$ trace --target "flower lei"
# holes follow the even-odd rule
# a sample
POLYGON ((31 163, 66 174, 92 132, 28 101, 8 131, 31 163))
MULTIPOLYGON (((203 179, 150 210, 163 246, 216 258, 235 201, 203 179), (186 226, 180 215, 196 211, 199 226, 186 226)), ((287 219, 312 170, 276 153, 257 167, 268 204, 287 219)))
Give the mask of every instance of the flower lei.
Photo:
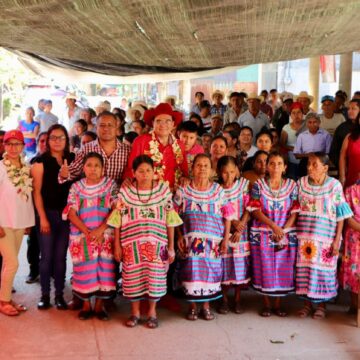
POLYGON ((21 167, 19 168, 12 164, 10 160, 7 157, 5 152, 3 162, 4 166, 5 165, 8 177, 17 190, 17 192, 23 200, 28 201, 29 198, 33 189, 32 184, 32 179, 30 176, 30 167, 26 165, 23 158, 21 156, 20 159, 21 167))
MULTIPOLYGON (((159 149, 159 143, 157 140, 154 132, 151 132, 152 139, 149 143, 150 149, 147 153, 148 156, 150 156, 154 163, 154 167, 155 177, 153 177, 157 180, 164 180, 165 166, 163 163, 163 155, 159 149)), ((172 149, 175 156, 175 159, 177 166, 175 173, 175 183, 178 183, 182 175, 179 165, 183 162, 183 155, 177 139, 171 134, 172 145, 172 149)))

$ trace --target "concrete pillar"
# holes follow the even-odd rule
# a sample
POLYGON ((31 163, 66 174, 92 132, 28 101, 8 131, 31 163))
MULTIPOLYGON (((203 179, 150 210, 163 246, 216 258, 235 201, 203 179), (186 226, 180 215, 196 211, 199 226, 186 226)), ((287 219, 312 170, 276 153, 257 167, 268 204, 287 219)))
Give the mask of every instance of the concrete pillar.
POLYGON ((312 57, 311 59, 310 57, 309 70, 309 93, 314 96, 314 100, 311 106, 316 112, 318 111, 319 99, 319 87, 320 65, 320 57, 312 57))
POLYGON ((350 99, 351 97, 352 73, 352 66, 353 56, 352 52, 349 53, 341 54, 340 57, 339 82, 339 89, 345 91, 350 99))

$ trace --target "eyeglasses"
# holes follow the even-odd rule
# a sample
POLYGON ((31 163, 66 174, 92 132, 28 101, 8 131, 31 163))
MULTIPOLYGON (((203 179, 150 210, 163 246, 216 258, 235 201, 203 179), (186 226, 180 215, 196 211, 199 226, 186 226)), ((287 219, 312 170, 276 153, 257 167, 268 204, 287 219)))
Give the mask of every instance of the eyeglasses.
POLYGON ((50 142, 51 141, 58 141, 56 140, 64 141, 66 140, 66 136, 64 135, 59 136, 51 135, 49 137, 50 142))
POLYGON ((20 147, 24 145, 23 143, 19 142, 17 143, 5 143, 5 146, 10 147, 20 147))

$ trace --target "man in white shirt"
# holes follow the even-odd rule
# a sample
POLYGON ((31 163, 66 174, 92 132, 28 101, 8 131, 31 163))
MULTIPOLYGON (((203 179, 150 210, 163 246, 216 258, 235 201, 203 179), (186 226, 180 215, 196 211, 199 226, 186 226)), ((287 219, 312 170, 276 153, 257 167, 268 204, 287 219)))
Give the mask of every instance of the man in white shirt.
POLYGON ((321 100, 323 113, 320 115, 321 123, 320 127, 326 130, 333 136, 337 127, 342 123, 346 121, 345 120, 344 116, 340 113, 335 113, 335 99, 334 97, 329 95, 324 95, 321 100))
POLYGON ((230 95, 229 100, 231 107, 225 112, 224 117, 224 125, 225 125, 232 122, 238 122, 239 120, 240 115, 244 113, 244 110, 242 106, 244 102, 244 97, 238 92, 232 92, 230 95))
POLYGON ((76 105, 76 101, 77 101, 76 95, 72 94, 68 94, 65 99, 66 105, 66 109, 62 115, 60 122, 67 129, 69 133, 69 135, 73 135, 73 126, 76 121, 80 119, 81 108, 76 105))

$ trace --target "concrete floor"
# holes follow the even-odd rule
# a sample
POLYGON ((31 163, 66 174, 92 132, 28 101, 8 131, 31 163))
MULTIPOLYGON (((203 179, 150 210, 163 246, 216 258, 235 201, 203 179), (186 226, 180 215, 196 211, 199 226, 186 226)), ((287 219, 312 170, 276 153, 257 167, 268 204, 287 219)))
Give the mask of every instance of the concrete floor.
MULTIPOLYGON (((227 315, 217 315, 216 320, 209 322, 200 319, 194 323, 184 320, 185 304, 181 302, 182 310, 170 310, 161 306, 158 313, 161 326, 155 330, 150 330, 141 325, 133 329, 126 328, 123 324, 128 315, 129 305, 121 299, 116 300, 117 311, 112 312, 110 322, 102 322, 96 319, 81 321, 77 319, 77 312, 67 311, 59 311, 54 308, 47 311, 38 311, 36 306, 40 293, 39 283, 30 285, 24 283, 28 271, 25 253, 25 243, 23 243, 20 258, 21 265, 16 278, 14 300, 25 304, 29 307, 29 311, 13 319, 0 314, 0 359, 69 359, 73 360, 118 359, 124 360, 131 359, 212 359, 337 359, 360 360, 360 330, 356 326, 355 316, 348 316, 343 305, 330 305, 327 319, 320 321, 309 319, 297 319, 296 312, 302 304, 294 296, 290 297, 285 301, 291 315, 284 319, 273 316, 269 318, 261 318, 257 313, 261 306, 261 297, 251 291, 244 292, 243 298, 246 311, 242 316, 231 313, 227 315)), ((69 282, 67 282, 66 298, 71 298, 69 282)))

